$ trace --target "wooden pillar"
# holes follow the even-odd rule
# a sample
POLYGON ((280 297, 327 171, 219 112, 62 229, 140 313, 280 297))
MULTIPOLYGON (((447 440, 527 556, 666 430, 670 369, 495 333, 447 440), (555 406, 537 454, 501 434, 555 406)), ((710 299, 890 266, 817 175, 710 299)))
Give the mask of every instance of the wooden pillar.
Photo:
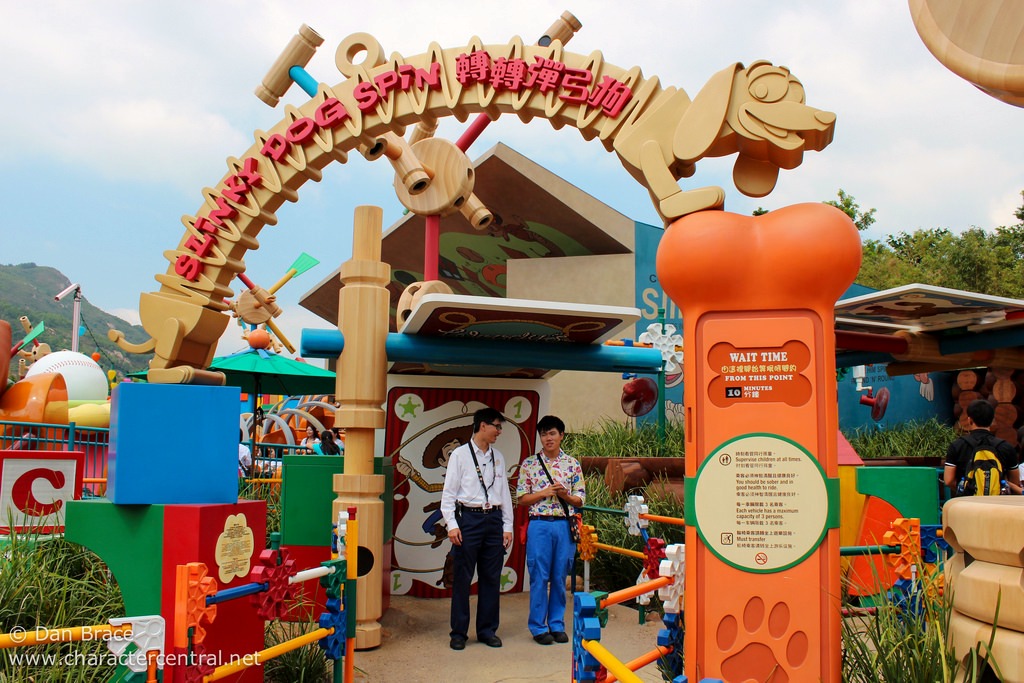
POLYGON ((338 513, 352 506, 356 507, 360 526, 358 556, 356 649, 368 649, 381 645, 380 620, 382 612, 382 557, 384 509, 380 496, 384 490, 384 477, 374 474, 374 430, 385 427, 385 413, 382 407, 386 390, 386 340, 388 329, 389 296, 386 286, 390 279, 390 267, 381 261, 382 209, 372 206, 360 206, 355 209, 353 257, 340 268, 339 328, 345 340, 345 346, 337 365, 336 397, 340 405, 334 423, 346 429, 344 474, 334 476, 333 489, 337 495, 332 508, 333 521, 337 520, 338 513))

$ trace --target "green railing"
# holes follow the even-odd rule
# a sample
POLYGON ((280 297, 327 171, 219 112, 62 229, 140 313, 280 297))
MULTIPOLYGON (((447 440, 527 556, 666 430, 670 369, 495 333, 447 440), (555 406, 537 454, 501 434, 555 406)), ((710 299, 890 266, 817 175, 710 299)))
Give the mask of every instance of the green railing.
POLYGON ((282 456, 305 453, 305 449, 289 444, 255 444, 250 441, 249 445, 253 460, 252 478, 279 478, 281 473, 282 456))

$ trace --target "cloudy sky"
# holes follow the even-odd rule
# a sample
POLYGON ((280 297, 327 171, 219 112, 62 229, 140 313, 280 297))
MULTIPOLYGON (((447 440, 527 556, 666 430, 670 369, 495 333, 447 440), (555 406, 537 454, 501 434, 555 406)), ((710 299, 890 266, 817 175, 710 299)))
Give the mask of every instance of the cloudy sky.
MULTIPOLYGON (((225 159, 248 149, 254 130, 271 128, 282 117, 283 105, 272 111, 252 91, 301 23, 312 27, 326 40, 307 70, 320 81, 335 85, 343 80, 334 63, 335 48, 347 35, 364 30, 377 38, 388 54, 417 55, 435 41, 444 47, 462 46, 475 34, 486 43, 504 44, 515 34, 532 43, 563 10, 572 11, 584 25, 567 50, 587 54, 598 50, 617 67, 636 67, 694 95, 711 75, 733 62, 765 59, 791 68, 804 85, 809 105, 837 113, 835 140, 824 152, 807 154, 801 168, 783 172, 774 194, 759 200, 744 198, 729 183, 731 160, 703 160, 689 185, 724 185, 727 209, 737 213, 834 198, 839 187, 854 195, 863 208, 877 208, 872 238, 919 228, 991 228, 1011 223, 1024 185, 1024 112, 987 96, 942 67, 927 51, 914 29, 906 3, 896 0, 746 2, 742 0, 680 0, 640 3, 647 9, 626 15, 622 1, 578 0, 576 5, 535 0, 517 2, 373 2, 186 0, 176 3, 100 0, 59 2, 0 0, 0 57, 5 65, 2 77, 0 181, 5 209, 0 217, 0 263, 32 262, 57 268, 79 284, 91 303, 136 322, 139 294, 158 288, 153 276, 167 269, 162 251, 174 248, 184 232, 179 217, 199 210, 203 188, 215 186, 225 172, 225 159)), ((352 210, 362 203, 383 206, 385 228, 400 218, 401 208, 391 191, 392 171, 383 161, 373 164, 355 156, 346 164, 328 167, 321 184, 306 183, 297 202, 281 208, 278 223, 261 231, 261 248, 246 255, 247 275, 269 287, 304 250, 322 264, 281 290, 282 326, 297 344, 301 327, 327 327, 296 304, 298 298, 350 255, 352 210)), ((472 158, 501 140, 633 219, 659 224, 647 194, 597 142, 586 142, 571 128, 554 131, 542 119, 525 126, 516 119, 492 124, 469 152, 472 158)), ((230 327, 221 351, 241 348, 236 328, 230 327)), ((457 137, 462 124, 448 119, 438 134, 457 137)), ((299 105, 308 99, 295 87, 282 102, 299 105)))

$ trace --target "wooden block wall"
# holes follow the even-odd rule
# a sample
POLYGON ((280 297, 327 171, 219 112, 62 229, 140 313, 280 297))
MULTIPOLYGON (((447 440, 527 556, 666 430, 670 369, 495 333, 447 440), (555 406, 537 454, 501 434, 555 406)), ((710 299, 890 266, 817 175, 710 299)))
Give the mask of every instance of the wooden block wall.
POLYGON ((986 399, 995 407, 995 416, 992 430, 995 435, 1017 446, 1018 442, 1017 429, 1024 424, 1024 371, 1005 368, 981 368, 960 371, 952 391, 954 402, 953 412, 960 428, 965 430, 966 418, 966 406, 976 399, 986 399))

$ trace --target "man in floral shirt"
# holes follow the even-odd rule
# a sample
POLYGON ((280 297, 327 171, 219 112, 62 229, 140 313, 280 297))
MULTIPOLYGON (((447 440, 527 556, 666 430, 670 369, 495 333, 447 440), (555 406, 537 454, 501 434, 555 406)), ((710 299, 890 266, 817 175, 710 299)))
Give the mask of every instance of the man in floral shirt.
POLYGON ((566 427, 560 418, 548 415, 542 418, 537 426, 542 452, 528 457, 520 465, 517 492, 519 504, 529 506, 529 525, 526 547, 528 568, 530 576, 530 610, 528 626, 536 642, 543 645, 569 642, 564 623, 566 603, 566 578, 574 557, 576 548, 570 538, 570 523, 576 523, 570 516, 585 502, 585 483, 579 462, 560 449, 566 427))

